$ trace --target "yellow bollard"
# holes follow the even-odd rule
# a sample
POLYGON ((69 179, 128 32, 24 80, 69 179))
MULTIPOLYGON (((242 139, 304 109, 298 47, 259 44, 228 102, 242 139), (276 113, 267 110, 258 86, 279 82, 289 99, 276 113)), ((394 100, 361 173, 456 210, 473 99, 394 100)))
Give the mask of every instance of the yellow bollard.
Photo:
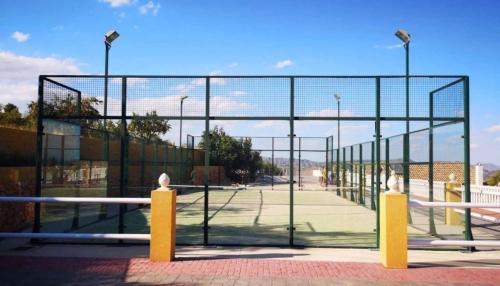
POLYGON ((160 188, 151 192, 151 218, 150 231, 151 235, 150 248, 150 260, 155 261, 173 261, 175 257, 176 231, 176 191, 174 190, 160 188))
POLYGON ((381 193, 380 198, 380 256, 382 264, 387 268, 400 269, 406 269, 408 265, 407 252, 408 245, 407 224, 407 213, 408 209, 407 200, 407 195, 403 194, 399 192, 398 181, 393 170, 392 173, 391 178, 389 178, 388 185, 391 190, 392 191, 381 193))
MULTIPOLYGON (((450 181, 445 184, 445 190, 444 188, 445 196, 445 202, 461 202, 461 193, 454 189, 460 185, 455 181, 455 176, 452 174, 450 174, 450 181)), ((463 215, 457 212, 452 208, 445 208, 445 223, 448 225, 462 225, 462 219, 463 215)))

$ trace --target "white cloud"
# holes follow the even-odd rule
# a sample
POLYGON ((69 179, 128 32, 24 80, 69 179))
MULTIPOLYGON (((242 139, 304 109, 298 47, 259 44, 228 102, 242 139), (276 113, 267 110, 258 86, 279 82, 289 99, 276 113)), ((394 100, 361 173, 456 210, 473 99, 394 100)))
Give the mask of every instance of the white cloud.
POLYGON ((289 122, 285 121, 271 120, 264 120, 266 121, 261 121, 253 125, 254 128, 265 129, 277 128, 282 129, 289 128, 289 122))
POLYGON ((14 39, 19 42, 25 42, 30 38, 30 34, 24 33, 17 31, 16 31, 10 36, 14 39))
MULTIPOLYGON (((175 90, 181 93, 186 93, 196 88, 197 87, 205 86, 206 82, 206 78, 197 78, 188 83, 184 83, 176 85, 174 89, 175 90)), ((211 78, 210 79, 210 84, 219 85, 224 85, 227 83, 226 82, 225 78, 221 78, 213 77, 211 78)), ((211 76, 216 76, 222 74, 218 71, 213 71, 208 74, 211 76)))
POLYGON ((231 94, 233 96, 243 96, 247 94, 247 93, 243 91, 235 90, 236 91, 232 91, 231 94))
POLYGON ((10 102, 16 104, 23 111, 26 107, 27 103, 37 99, 38 77, 41 74, 81 74, 80 68, 73 59, 66 58, 62 59, 54 57, 30 57, 18 55, 14 53, 6 51, 0 51, 0 96, 2 103, 10 102))
POLYGON ((292 60, 288 59, 280 61, 275 64, 274 65, 275 68, 280 68, 278 69, 284 68, 290 66, 294 64, 292 60))
POLYGON ((381 49, 386 49, 390 50, 400 48, 404 47, 403 46, 403 44, 396 44, 392 45, 375 45, 374 48, 381 49))
POLYGON ((340 112, 340 116, 343 117, 352 117, 353 115, 352 111, 348 110, 345 110, 341 109, 339 113, 337 109, 326 108, 318 111, 314 111, 308 112, 306 116, 315 117, 336 117, 340 112))
POLYGON ((494 125, 486 129, 489 132, 500 132, 500 124, 496 124, 498 125, 494 125))
POLYGON ((59 31, 64 30, 64 26, 62 25, 59 25, 52 27, 52 30, 55 31, 59 31))
POLYGON ((470 146, 471 149, 476 149, 480 147, 480 145, 479 144, 471 143, 470 146))
POLYGON ((495 140, 496 142, 500 142, 500 137, 496 137, 495 140))
POLYGON ((99 2, 101 2, 105 3, 110 4, 111 7, 116 8, 124 6, 129 5, 135 2, 137 0, 99 0, 99 2))
POLYGON ((150 11, 155 17, 161 7, 160 3, 158 1, 156 4, 152 1, 149 1, 145 4, 140 6, 139 9, 140 13, 144 15, 149 13, 150 11))
POLYGON ((234 68, 239 66, 239 63, 238 62, 234 62, 228 65, 229 68, 234 68))

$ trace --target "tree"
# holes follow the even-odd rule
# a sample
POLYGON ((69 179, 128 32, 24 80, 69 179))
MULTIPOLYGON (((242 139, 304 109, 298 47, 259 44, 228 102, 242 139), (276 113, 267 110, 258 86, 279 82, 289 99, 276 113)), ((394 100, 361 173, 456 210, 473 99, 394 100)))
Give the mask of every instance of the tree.
POLYGON ((154 141, 161 141, 160 135, 167 133, 171 128, 171 127, 167 120, 159 118, 155 110, 150 113, 146 113, 145 118, 139 118, 137 114, 133 113, 133 118, 128 128, 129 133, 133 136, 139 138, 143 140, 147 143, 154 141))
POLYGON ((17 106, 11 103, 9 103, 4 106, 1 106, 0 111, 0 123, 6 125, 13 125, 18 126, 23 125, 24 122, 23 117, 19 110, 17 106))
MULTIPOLYGON (((80 106, 80 110, 78 110, 78 101, 76 96, 68 93, 64 96, 53 96, 51 101, 44 101, 43 108, 43 112, 44 116, 77 116, 80 111, 80 116, 91 117, 98 117, 100 114, 97 107, 104 102, 94 97, 85 97, 81 99, 80 106)), ((38 115, 38 102, 32 101, 28 106, 28 113, 26 117, 26 124, 32 127, 36 126, 36 123, 38 115)), ((98 120, 88 119, 81 119, 80 124, 82 128, 97 128, 99 124, 98 120)))
MULTIPOLYGON (((225 174, 232 182, 241 182, 245 179, 252 181, 254 180, 258 172, 263 168, 262 159, 260 153, 252 150, 252 140, 247 138, 238 140, 226 134, 223 128, 215 127, 209 131, 210 141, 210 151, 209 158, 212 165, 225 166, 225 174)), ((202 139, 198 146, 203 149, 205 145, 204 139, 202 139)))
POLYGON ((500 171, 497 171, 497 172, 489 176, 487 180, 487 184, 491 186, 497 186, 500 182, 500 171))

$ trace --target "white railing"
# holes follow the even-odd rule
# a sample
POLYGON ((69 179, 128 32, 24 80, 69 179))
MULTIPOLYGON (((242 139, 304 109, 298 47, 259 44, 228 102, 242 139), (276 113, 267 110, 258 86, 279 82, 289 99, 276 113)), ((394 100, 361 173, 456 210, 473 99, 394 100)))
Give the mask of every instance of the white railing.
MULTIPOLYGON (((500 204, 500 187, 482 186, 471 186, 471 202, 486 203, 500 204)), ((462 196, 462 200, 464 200, 464 196, 462 196)), ((463 191, 463 187, 462 186, 461 191, 463 191)))
MULTIPOLYGON (((408 244, 412 246, 428 246, 432 245, 441 246, 475 246, 500 247, 500 240, 483 240, 479 241, 473 240, 470 241, 466 240, 409 240, 408 244)), ((469 203, 463 202, 427 202, 415 200, 410 200, 409 207, 416 208, 436 207, 455 208, 467 209, 474 208, 485 208, 500 209, 500 204, 496 203, 481 203, 473 202, 469 203)))
MULTIPOLYGON (((40 239, 49 238, 72 239, 109 239, 150 241, 151 237, 150 234, 126 234, 104 233, 34 233, 0 232, 0 238, 31 238, 40 239)), ((0 197, 0 202, 20 202, 43 203, 96 203, 100 204, 104 203, 109 204, 151 204, 151 198, 111 198, 89 197, 4 197, 0 197)))

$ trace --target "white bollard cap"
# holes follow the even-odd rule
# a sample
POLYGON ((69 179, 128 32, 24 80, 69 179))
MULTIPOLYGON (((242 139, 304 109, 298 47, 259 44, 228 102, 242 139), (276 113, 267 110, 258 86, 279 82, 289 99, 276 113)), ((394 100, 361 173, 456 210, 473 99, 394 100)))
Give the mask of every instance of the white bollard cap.
POLYGON ((159 178, 158 181, 161 188, 161 189, 165 190, 169 190, 168 185, 169 187, 170 182, 170 178, 169 177, 166 173, 162 173, 159 178))
POLYGON ((456 175, 454 173, 450 173, 449 178, 449 182, 451 183, 455 183, 456 181, 456 175))
POLYGON ((391 170, 391 174, 390 177, 387 182, 387 185, 389 189, 388 193, 400 193, 399 184, 399 179, 394 170, 391 170))

